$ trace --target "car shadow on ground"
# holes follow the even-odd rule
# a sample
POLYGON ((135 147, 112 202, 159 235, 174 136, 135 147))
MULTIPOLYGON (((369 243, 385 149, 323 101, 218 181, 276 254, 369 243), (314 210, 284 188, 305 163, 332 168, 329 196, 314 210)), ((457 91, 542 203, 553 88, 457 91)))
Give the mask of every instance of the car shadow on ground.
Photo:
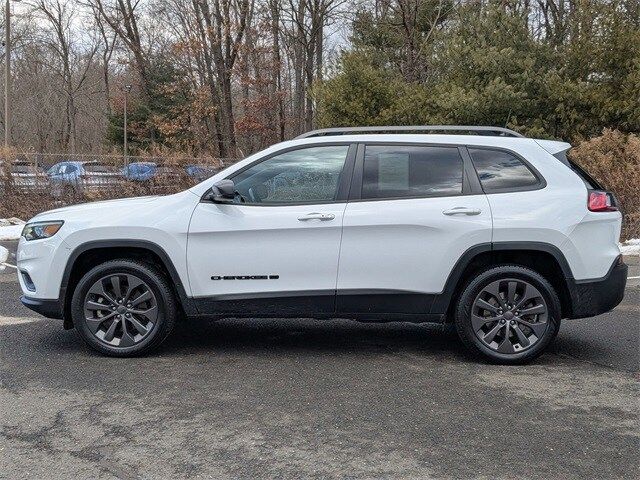
POLYGON ((221 349, 283 351, 350 352, 371 352, 395 350, 444 352, 458 354, 464 351, 455 334, 438 325, 399 323, 363 323, 347 320, 313 320, 309 319, 275 320, 266 319, 252 320, 231 319, 214 322, 192 320, 180 324, 165 346, 166 352, 179 351, 185 349, 221 349))
MULTIPOLYGON (((160 348, 146 356, 182 356, 187 354, 244 353, 255 355, 285 355, 310 353, 356 355, 393 353, 398 352, 432 356, 452 356, 467 360, 477 360, 464 349, 454 332, 444 329, 441 325, 400 323, 362 323, 348 320, 272 319, 230 319, 217 321, 195 320, 184 320, 178 323, 170 336, 160 348)), ((90 355, 101 355, 87 348, 73 330, 65 331, 53 321, 45 321, 48 325, 41 325, 34 334, 39 337, 34 339, 40 351, 55 352, 59 355, 84 352, 90 355)), ((14 328, 31 329, 34 323, 2 327, 7 331, 14 328)))

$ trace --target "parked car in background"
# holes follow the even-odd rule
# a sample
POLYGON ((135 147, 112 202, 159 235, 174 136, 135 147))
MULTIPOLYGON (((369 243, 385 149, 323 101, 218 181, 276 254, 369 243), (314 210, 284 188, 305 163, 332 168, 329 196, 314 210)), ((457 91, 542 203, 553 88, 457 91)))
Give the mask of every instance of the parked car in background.
POLYGON ((186 166, 181 171, 180 167, 172 165, 159 165, 155 162, 134 162, 124 168, 122 174, 127 180, 134 181, 147 181, 159 176, 166 177, 185 175, 193 179, 198 182, 205 180, 215 174, 218 170, 210 166, 191 164, 186 166))
POLYGON ((9 181, 14 188, 23 189, 28 189, 46 184, 47 178, 43 168, 33 162, 22 160, 17 160, 6 164, 0 160, 0 192, 1 194, 9 181))
POLYGON ((133 162, 128 165, 122 170, 122 174, 127 180, 134 181, 145 181, 149 180, 155 176, 158 171, 158 165, 154 162, 133 162))
POLYGON ((219 170, 207 165, 188 165, 185 167, 185 171, 188 176, 193 178, 199 182, 203 181, 209 178, 215 174, 219 170))
POLYGON ((47 175, 52 185, 62 192, 80 189, 90 189, 103 188, 111 186, 118 181, 119 173, 115 166, 97 161, 63 161, 54 165, 47 171, 47 175))

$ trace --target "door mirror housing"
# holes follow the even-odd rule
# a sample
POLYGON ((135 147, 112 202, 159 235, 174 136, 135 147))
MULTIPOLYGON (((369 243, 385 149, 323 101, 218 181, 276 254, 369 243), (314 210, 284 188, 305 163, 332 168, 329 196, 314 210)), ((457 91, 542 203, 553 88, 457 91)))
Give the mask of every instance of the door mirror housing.
POLYGON ((213 202, 222 203, 231 203, 234 201, 236 193, 235 186, 234 182, 230 179, 226 179, 218 182, 213 185, 211 191, 210 198, 213 202))

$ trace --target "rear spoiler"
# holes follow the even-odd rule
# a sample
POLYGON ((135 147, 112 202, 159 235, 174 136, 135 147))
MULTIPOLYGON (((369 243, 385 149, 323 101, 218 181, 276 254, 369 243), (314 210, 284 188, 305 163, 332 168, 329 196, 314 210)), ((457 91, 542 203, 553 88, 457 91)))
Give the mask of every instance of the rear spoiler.
POLYGON ((605 188, 586 171, 578 165, 568 159, 566 154, 572 147, 569 143, 550 140, 535 140, 542 148, 578 174, 586 185, 588 189, 605 190, 605 188))
POLYGON ((566 155, 567 151, 572 148, 570 144, 566 142, 557 141, 549 140, 536 140, 534 141, 545 150, 566 165, 570 166, 569 162, 566 155))

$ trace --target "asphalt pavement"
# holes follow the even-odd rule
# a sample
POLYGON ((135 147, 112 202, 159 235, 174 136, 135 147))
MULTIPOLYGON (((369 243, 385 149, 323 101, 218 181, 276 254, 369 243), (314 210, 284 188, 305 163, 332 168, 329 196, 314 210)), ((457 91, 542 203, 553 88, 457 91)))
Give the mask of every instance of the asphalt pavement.
MULTIPOLYGON (((435 326, 404 324, 364 324, 341 320, 226 320, 218 322, 191 321, 180 324, 161 350, 144 358, 116 359, 103 357, 86 348, 73 331, 63 331, 61 322, 42 318, 18 304, 19 290, 13 270, 0 274, 0 479, 44 478, 99 479, 252 478, 299 479, 303 478, 520 479, 634 479, 640 477, 640 374, 640 279, 629 280, 624 302, 612 312, 592 319, 565 321, 551 351, 529 366, 511 367, 489 365, 468 355, 456 338, 435 326)), ((640 276, 640 266, 635 258, 629 276, 640 276)))

